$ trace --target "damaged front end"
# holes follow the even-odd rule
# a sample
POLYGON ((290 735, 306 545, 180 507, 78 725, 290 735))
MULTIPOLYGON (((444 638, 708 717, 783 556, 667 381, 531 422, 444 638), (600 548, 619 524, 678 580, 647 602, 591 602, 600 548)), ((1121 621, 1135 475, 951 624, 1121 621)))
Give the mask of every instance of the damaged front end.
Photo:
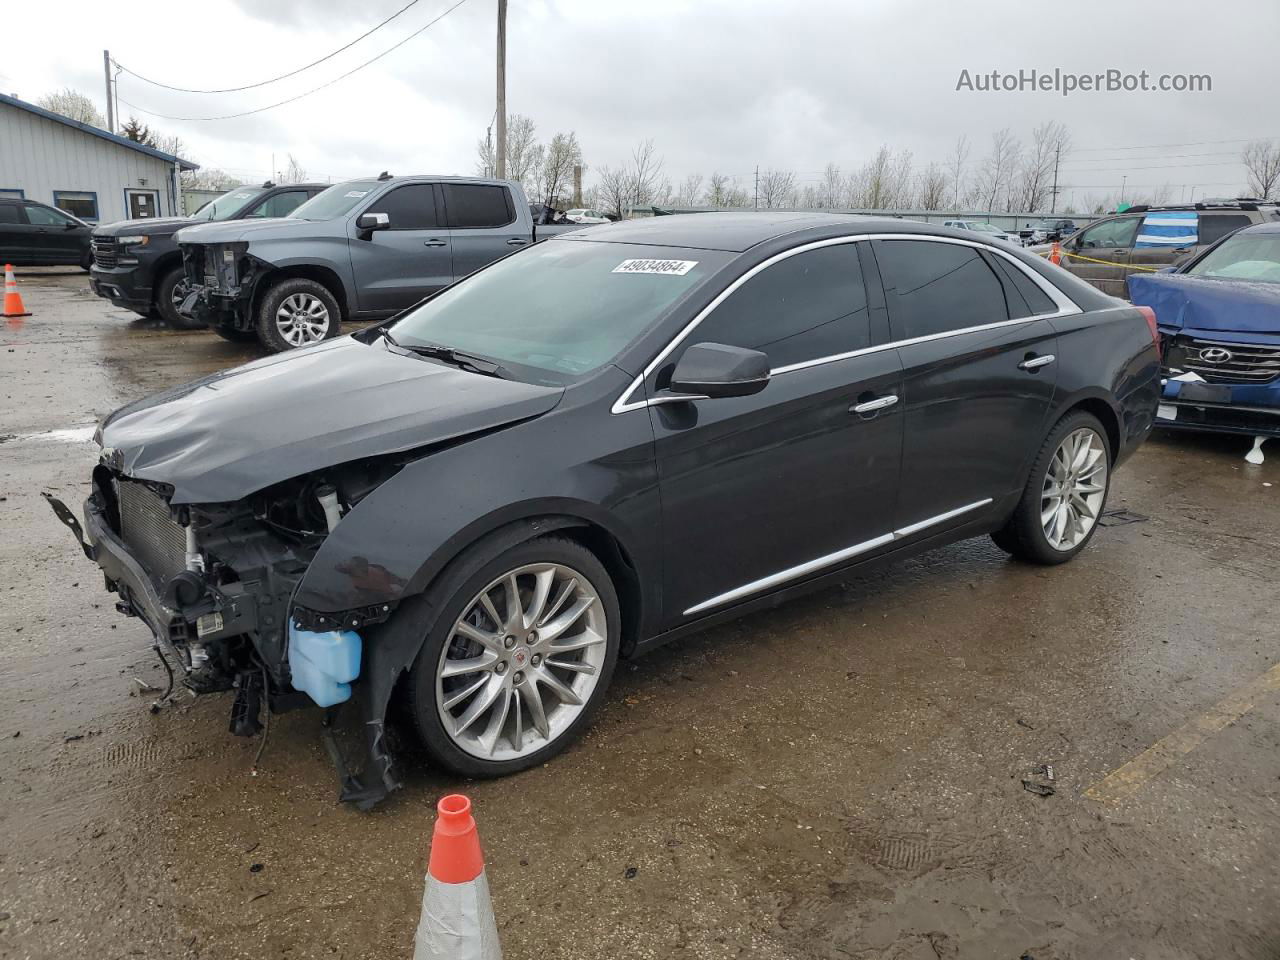
POLYGON ((172 504, 173 488, 126 475, 107 451, 94 471, 82 529, 70 508, 46 495, 58 518, 76 534, 86 555, 101 567, 121 613, 142 619, 151 630, 162 659, 176 661, 183 684, 195 694, 235 691, 229 726, 232 734, 251 737, 262 729, 262 706, 276 713, 313 704, 327 709, 324 735, 342 780, 342 798, 368 808, 398 786, 382 732, 388 693, 364 704, 367 751, 363 780, 348 771, 330 731, 334 709, 361 692, 363 649, 361 631, 390 617, 394 601, 347 611, 319 613, 293 605, 294 595, 322 543, 351 508, 401 467, 399 458, 371 458, 279 482, 232 504, 172 504))
POLYGON ((247 241, 218 243, 180 243, 189 291, 178 311, 207 325, 246 332, 253 328, 252 306, 258 283, 274 267, 249 254, 247 241))

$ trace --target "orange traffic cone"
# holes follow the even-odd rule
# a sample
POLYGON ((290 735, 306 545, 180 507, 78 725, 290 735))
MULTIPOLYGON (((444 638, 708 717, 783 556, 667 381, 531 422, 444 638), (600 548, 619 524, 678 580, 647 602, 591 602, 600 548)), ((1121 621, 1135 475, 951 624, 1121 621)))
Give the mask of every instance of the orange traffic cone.
POLYGON ((1055 265, 1060 265, 1062 261, 1062 254, 1060 242, 1054 240, 1048 260, 1055 265))
POLYGON ((501 951, 475 822, 471 814, 471 803, 465 795, 448 795, 439 800, 420 920, 415 939, 414 960, 501 960, 501 951))
POLYGON ((0 316, 7 318, 25 317, 32 315, 25 310, 21 296, 18 290, 12 264, 5 264, 5 282, 3 308, 3 312, 0 316))

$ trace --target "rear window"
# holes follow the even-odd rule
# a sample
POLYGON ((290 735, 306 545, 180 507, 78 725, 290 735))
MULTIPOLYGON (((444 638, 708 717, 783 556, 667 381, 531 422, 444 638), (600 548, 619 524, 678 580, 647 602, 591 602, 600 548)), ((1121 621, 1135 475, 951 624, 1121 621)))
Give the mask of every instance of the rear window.
POLYGON ((1029 314, 1014 310, 1016 301, 1010 303, 1011 309, 1011 319, 1027 315, 1038 315, 1058 312, 1057 304, 1029 277, 1019 268, 998 256, 993 256, 992 259, 1026 304, 1029 314))
POLYGON ((19 216, 16 205, 8 204, 0 204, 0 223, 19 223, 23 222, 19 216))
POLYGON ((1223 237, 1236 230, 1250 225, 1252 221, 1248 215, 1242 214, 1201 214, 1200 219, 1200 227, 1199 236, 1201 244, 1208 245, 1216 242, 1223 237))
POLYGON ((960 244, 912 240, 875 241, 875 250, 898 339, 912 339, 1007 320, 1009 316, 1003 287, 996 275, 974 248, 960 244))
POLYGON ((443 187, 449 227, 460 228, 488 228, 504 226, 515 220, 514 209, 510 202, 508 191, 504 187, 492 185, 445 183, 443 187))

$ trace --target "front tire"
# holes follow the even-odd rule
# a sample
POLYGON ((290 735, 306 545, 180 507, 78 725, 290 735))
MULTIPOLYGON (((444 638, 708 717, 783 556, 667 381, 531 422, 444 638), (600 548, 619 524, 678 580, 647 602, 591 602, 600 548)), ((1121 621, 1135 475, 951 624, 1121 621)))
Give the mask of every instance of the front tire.
POLYGON ((339 335, 341 315, 337 301, 327 288, 315 281, 296 277, 282 280, 271 286, 261 298, 256 324, 257 336, 271 352, 281 352, 333 338, 339 335))
POLYGON ((398 616, 414 617, 426 640, 408 676, 408 708, 428 752, 441 767, 463 777, 490 778, 507 775, 541 764, 567 747, 586 729, 607 692, 617 660, 621 619, 615 588, 605 568, 589 550, 567 537, 543 536, 501 551, 481 545, 456 563, 436 587, 400 610, 398 616))
POLYGON ((162 318, 171 328, 179 330, 191 330, 204 329, 206 325, 201 321, 182 315, 178 309, 191 288, 183 267, 173 267, 161 276, 155 288, 155 308, 162 318))
POLYGON ((1096 531, 1109 491, 1111 454, 1106 432, 1097 418, 1083 411, 1067 413, 1051 430, 1033 464, 1023 493, 1014 512, 1003 528, 991 535, 998 546, 1020 560, 1041 565, 1055 565, 1069 561, 1085 547, 1096 531))

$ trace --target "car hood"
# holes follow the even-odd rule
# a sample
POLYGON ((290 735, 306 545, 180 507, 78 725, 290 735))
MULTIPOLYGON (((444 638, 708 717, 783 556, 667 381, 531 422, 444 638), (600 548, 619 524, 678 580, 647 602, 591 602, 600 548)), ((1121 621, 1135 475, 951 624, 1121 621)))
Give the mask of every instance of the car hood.
POLYGON ((276 218, 223 221, 211 221, 188 226, 182 230, 177 238, 178 242, 211 244, 235 242, 244 240, 285 238, 297 236, 312 237, 325 230, 319 222, 286 217, 276 218))
POLYGON ((138 401, 111 414, 97 431, 105 462, 129 476, 173 486, 173 503, 218 503, 235 501, 279 481, 361 458, 424 447, 544 414, 558 403, 564 389, 482 376, 394 350, 382 341, 369 345, 347 337, 260 360, 138 401))
POLYGON ((92 236, 105 238, 139 234, 156 235, 169 235, 184 227, 192 225, 193 221, 189 218, 145 218, 141 219, 119 221, 94 227, 92 231, 92 236))
POLYGON ((1167 273, 1148 275, 1133 275, 1128 278, 1130 297, 1134 304, 1151 307, 1155 311, 1158 325, 1164 329, 1209 331, 1225 333, 1262 334, 1280 339, 1280 284, 1212 279, 1180 274, 1167 273))

